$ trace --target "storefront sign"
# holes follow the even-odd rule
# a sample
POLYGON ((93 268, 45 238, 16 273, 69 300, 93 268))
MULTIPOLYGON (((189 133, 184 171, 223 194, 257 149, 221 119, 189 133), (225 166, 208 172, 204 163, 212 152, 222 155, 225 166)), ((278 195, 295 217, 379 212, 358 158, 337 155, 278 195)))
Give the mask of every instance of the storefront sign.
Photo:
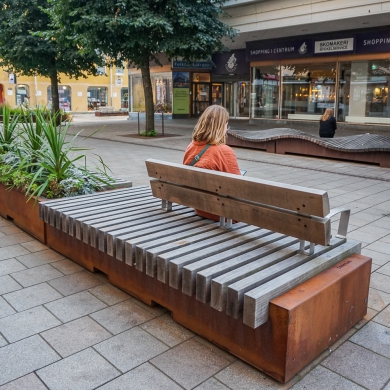
POLYGON ((246 58, 246 53, 245 49, 243 50, 236 50, 223 53, 218 53, 214 54, 212 58, 214 63, 214 67, 211 74, 221 75, 250 74, 250 65, 246 58))
POLYGON ((188 115, 189 113, 189 97, 190 99, 189 90, 189 72, 173 72, 173 114, 188 115))
POLYGON ((265 41, 247 42, 247 61, 265 60, 282 59, 306 57, 311 57, 313 54, 313 44, 311 39, 300 38, 296 40, 270 41, 265 41))
POLYGON ((174 60, 172 64, 172 68, 182 68, 201 69, 211 69, 212 67, 212 63, 209 61, 200 61, 189 63, 191 62, 184 61, 174 60))
POLYGON ((354 49, 354 38, 344 38, 340 39, 336 39, 321 41, 315 41, 315 45, 314 52, 316 54, 320 54, 338 52, 353 51, 354 49))
POLYGON ((386 52, 390 52, 390 32, 382 32, 380 33, 363 33, 358 35, 356 41, 357 39, 356 46, 356 53, 369 53, 386 52))

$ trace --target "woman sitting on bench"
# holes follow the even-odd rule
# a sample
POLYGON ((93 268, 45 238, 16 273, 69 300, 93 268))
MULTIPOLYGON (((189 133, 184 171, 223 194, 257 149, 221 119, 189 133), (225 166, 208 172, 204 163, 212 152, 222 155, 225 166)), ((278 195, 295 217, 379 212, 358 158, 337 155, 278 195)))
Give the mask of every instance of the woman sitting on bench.
MULTIPOLYGON (((229 115, 226 109, 217 105, 212 105, 205 110, 199 119, 194 129, 192 141, 187 148, 183 160, 183 164, 194 166, 200 168, 208 169, 241 175, 236 156, 233 150, 225 144, 226 133, 229 127, 228 126, 229 115)), ((196 210, 197 214, 203 217, 214 220, 219 221, 219 216, 196 210)))

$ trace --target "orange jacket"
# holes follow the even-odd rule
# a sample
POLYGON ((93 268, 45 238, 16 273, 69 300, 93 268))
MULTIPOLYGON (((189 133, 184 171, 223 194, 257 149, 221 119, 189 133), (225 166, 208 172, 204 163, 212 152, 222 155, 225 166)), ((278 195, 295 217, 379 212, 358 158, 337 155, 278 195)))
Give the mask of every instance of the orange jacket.
MULTIPOLYGON (((236 174, 241 175, 238 165, 236 156, 233 150, 227 145, 222 144, 220 145, 211 145, 201 157, 199 161, 194 165, 195 167, 236 174)), ((195 156, 199 154, 206 145, 206 142, 198 142, 192 141, 186 149, 183 161, 183 165, 189 165, 194 160, 195 156)), ((197 214, 205 218, 219 221, 219 216, 201 211, 202 210, 195 210, 197 214)))

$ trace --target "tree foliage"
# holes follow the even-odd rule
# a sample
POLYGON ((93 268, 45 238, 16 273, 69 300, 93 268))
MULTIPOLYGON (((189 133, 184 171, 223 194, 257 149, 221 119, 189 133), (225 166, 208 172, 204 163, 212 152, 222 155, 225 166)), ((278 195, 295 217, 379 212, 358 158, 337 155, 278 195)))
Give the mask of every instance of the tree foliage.
POLYGON ((59 32, 83 48, 83 52, 89 52, 96 49, 112 62, 117 64, 122 61, 127 61, 132 65, 141 69, 144 87, 147 119, 147 130, 154 129, 153 100, 149 69, 150 60, 159 63, 157 54, 166 53, 169 58, 181 57, 189 62, 209 57, 213 51, 220 51, 224 49, 222 42, 223 37, 232 38, 237 32, 220 20, 224 13, 221 7, 226 0, 49 0, 52 6, 50 11, 52 19, 59 32))
POLYGON ((95 51, 81 51, 74 41, 53 30, 50 17, 47 12, 48 6, 48 0, 3 0, 0 12, 0 66, 21 75, 33 76, 38 75, 51 78, 53 110, 57 111, 59 107, 58 92, 59 72, 72 77, 85 77, 89 74, 96 74, 96 63, 102 60, 95 51))

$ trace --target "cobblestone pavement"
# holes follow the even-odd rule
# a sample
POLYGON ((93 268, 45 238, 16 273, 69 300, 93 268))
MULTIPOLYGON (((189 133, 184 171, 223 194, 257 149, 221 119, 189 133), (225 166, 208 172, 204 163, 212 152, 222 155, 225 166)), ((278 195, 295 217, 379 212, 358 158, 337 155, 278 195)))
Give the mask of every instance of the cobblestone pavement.
MULTIPOLYGON (((25 234, 10 221, 0 218, 0 390, 21 389, 127 389, 148 390, 159 389, 238 390, 271 389, 367 389, 390 390, 390 169, 361 164, 294 156, 283 156, 236 148, 240 168, 248 170, 248 176, 328 190, 332 207, 345 206, 352 210, 348 237, 362 241, 362 253, 373 258, 368 315, 287 384, 282 385, 172 321, 168 312, 162 307, 148 307, 110 284, 102 273, 93 274, 25 234)), ((87 152, 90 159, 96 161, 96 154, 100 155, 115 175, 133 181, 134 186, 148 184, 144 160, 151 157, 181 163, 183 151, 190 139, 194 120, 166 123, 165 132, 174 136, 154 139, 137 139, 137 122, 119 118, 96 118, 90 115, 77 115, 70 130, 84 129, 83 135, 90 134, 104 123, 105 127, 91 138, 86 138, 78 143, 94 149, 87 152)), ((231 121, 231 128, 244 129, 250 127, 245 122, 231 121)))

